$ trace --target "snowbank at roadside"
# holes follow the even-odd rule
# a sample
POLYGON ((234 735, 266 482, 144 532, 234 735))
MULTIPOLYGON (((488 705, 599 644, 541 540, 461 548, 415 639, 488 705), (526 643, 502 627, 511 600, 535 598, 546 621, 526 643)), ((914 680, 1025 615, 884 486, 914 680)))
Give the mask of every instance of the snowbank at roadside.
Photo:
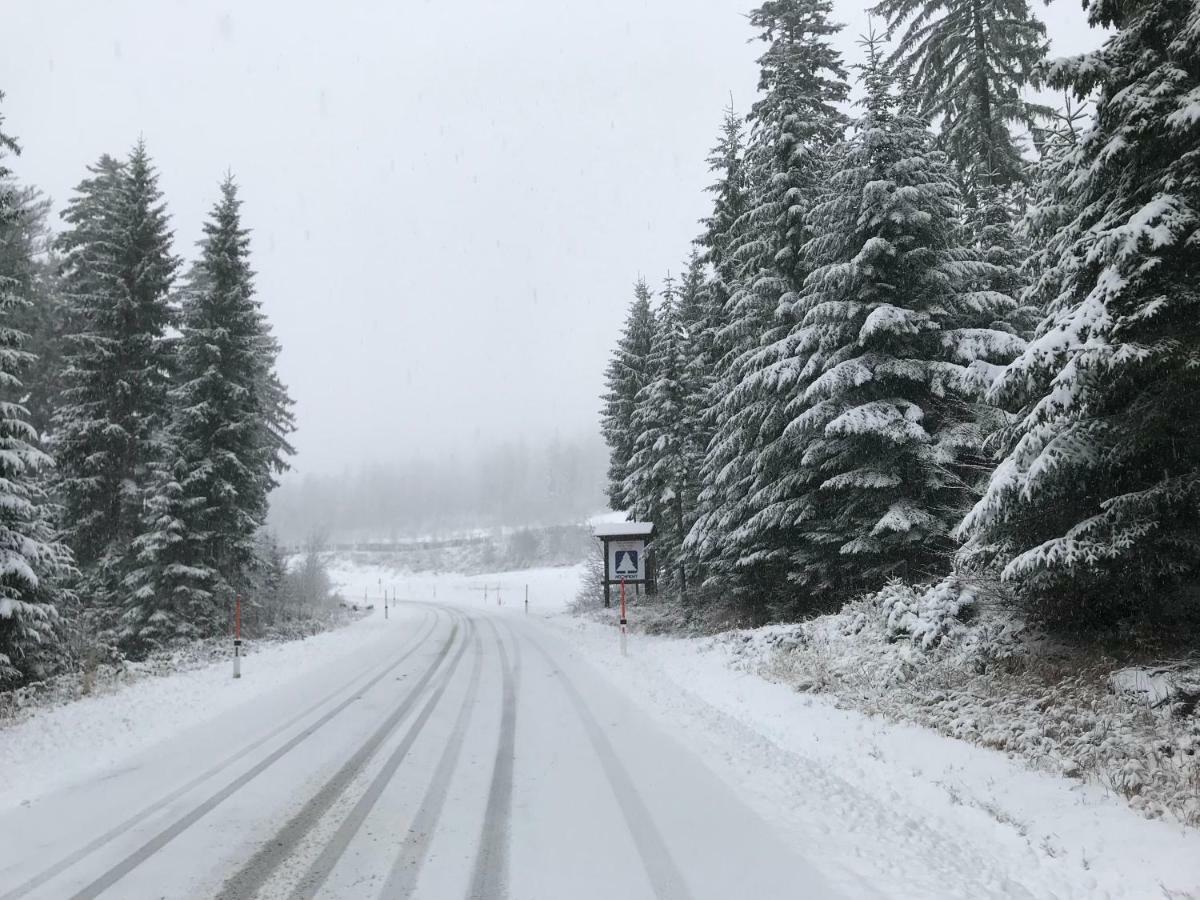
POLYGON ((630 636, 628 657, 621 656, 615 628, 605 623, 555 613, 545 620, 620 687, 676 733, 765 817, 782 827, 832 873, 870 872, 870 884, 895 884, 897 897, 1200 897, 1200 829, 1144 818, 1103 787, 1036 771, 1003 753, 943 736, 932 730, 838 708, 833 697, 802 693, 750 671, 737 639, 630 636))
POLYGON ((89 774, 108 769, 193 725, 198 725, 228 709, 263 696, 316 667, 361 654, 364 647, 386 637, 381 616, 375 614, 344 627, 300 640, 259 644, 248 642, 243 679, 233 680, 228 660, 134 681, 109 692, 85 697, 53 708, 42 708, 0 729, 0 807, 9 806, 88 778, 89 774))

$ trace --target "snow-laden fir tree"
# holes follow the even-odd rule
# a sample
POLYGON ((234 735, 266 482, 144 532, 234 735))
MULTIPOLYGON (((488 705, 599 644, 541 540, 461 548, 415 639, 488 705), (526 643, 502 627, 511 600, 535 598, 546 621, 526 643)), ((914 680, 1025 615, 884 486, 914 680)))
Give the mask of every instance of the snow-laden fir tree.
MULTIPOLYGON (((70 573, 70 552, 54 539, 40 475, 52 462, 36 445, 38 437, 21 402, 25 391, 19 374, 35 360, 22 346, 28 337, 12 325, 29 301, 20 294, 22 275, 32 262, 8 251, 20 248, 0 247, 0 688, 49 673, 56 655, 57 602, 63 598, 61 581, 70 573)), ((22 197, 11 180, 4 157, 19 150, 15 141, 3 132, 3 119, 0 115, 0 240, 13 232, 23 214, 22 197)))
POLYGON ((29 336, 24 347, 34 357, 21 374, 25 392, 21 404, 28 410, 30 423, 40 434, 49 431, 52 412, 62 387, 60 374, 62 369, 61 350, 65 313, 57 273, 57 263, 51 248, 53 239, 48 224, 51 203, 40 190, 10 180, 13 214, 7 223, 0 224, 0 268, 15 280, 15 291, 26 302, 13 312, 12 326, 29 336))
POLYGON ((1050 307, 1058 296, 1062 274, 1058 265, 1061 254, 1058 238, 1061 232, 1078 215, 1076 181, 1082 132, 1091 116, 1088 107, 1075 102, 1067 95, 1061 108, 1051 112, 1045 125, 1034 132, 1034 140, 1039 152, 1029 193, 1027 209, 1018 224, 1022 240, 1028 251, 1022 263, 1025 286, 1024 304, 1026 308, 1043 312, 1050 307))
POLYGON ((1026 0, 881 0, 872 11, 885 18, 892 33, 904 29, 891 59, 902 75, 908 76, 920 100, 922 114, 938 118, 943 146, 965 174, 970 194, 980 185, 992 184, 1005 189, 1024 180, 1024 161, 1012 127, 1032 127, 1044 108, 1023 99, 1023 90, 1034 81, 1048 48, 1044 25, 1034 17, 1026 0))
POLYGON ((734 225, 746 211, 747 195, 744 165, 745 130, 742 118, 731 104, 724 111, 721 133, 707 160, 710 171, 715 174, 716 180, 705 189, 712 196, 713 212, 702 220, 703 231, 695 242, 703 249, 702 260, 710 265, 715 273, 727 278, 729 274, 725 267, 733 237, 734 225))
POLYGON ((177 355, 177 378, 168 395, 172 413, 166 436, 168 452, 158 471, 153 498, 148 505, 146 530, 135 542, 140 566, 129 578, 130 593, 123 614, 122 635, 128 644, 142 648, 177 638, 217 633, 224 624, 233 594, 248 587, 257 557, 257 534, 264 522, 275 469, 283 461, 269 423, 276 400, 271 394, 273 354, 264 358, 265 320, 254 295, 249 232, 242 226, 236 184, 228 177, 221 186, 221 196, 204 227, 200 258, 189 273, 184 292, 177 355))
POLYGON ((697 393, 689 378, 690 338, 686 318, 695 316, 698 301, 695 275, 689 281, 690 295, 685 298, 677 292, 674 281, 668 277, 655 318, 646 385, 637 394, 631 424, 634 437, 633 452, 626 469, 624 493, 640 509, 647 510, 657 529, 655 543, 661 584, 678 595, 687 605, 688 580, 682 545, 693 520, 699 453, 694 442, 695 432, 689 419, 691 397, 697 393))
POLYGON ((707 446, 717 426, 712 406, 717 384, 716 373, 720 356, 715 321, 720 314, 712 278, 705 278, 705 266, 699 253, 692 251, 679 284, 677 312, 680 346, 683 362, 681 377, 683 388, 682 423, 686 434, 689 477, 689 495, 685 498, 689 513, 688 530, 693 522, 698 499, 700 473, 707 446))
POLYGON ((636 436, 632 423, 637 395, 647 383, 649 360, 654 330, 654 318, 651 303, 651 291, 643 279, 639 279, 634 286, 634 295, 622 333, 605 373, 606 391, 603 397, 601 429, 610 452, 607 491, 610 506, 616 510, 626 510, 636 519, 646 514, 626 497, 624 486, 636 436))
POLYGON ((972 549, 995 555, 1024 598, 1061 617, 1095 623, 1161 606, 1171 608, 1193 593, 1200 570, 1200 326, 1200 6, 1189 0, 1102 0, 1089 4, 1091 24, 1115 31, 1096 52, 1054 64, 1050 82, 1095 100, 1095 118, 1062 177, 1070 219, 1051 243, 1056 265, 1040 284, 1054 299, 1033 343, 993 387, 997 402, 1023 404, 1023 416, 985 494, 962 524, 972 549))
POLYGON ((717 430, 721 380, 717 374, 727 368, 722 359, 734 349, 720 339, 728 324, 725 311, 735 285, 737 269, 730 251, 735 244, 738 223, 743 222, 748 200, 748 192, 744 164, 744 124, 731 105, 725 111, 721 134, 708 159, 709 167, 717 178, 706 190, 712 196, 713 208, 711 215, 702 220, 703 230, 695 242, 703 251, 690 262, 684 280, 683 293, 689 294, 689 284, 695 279, 702 279, 695 293, 697 300, 696 321, 690 323, 693 357, 689 363, 694 373, 694 381, 705 394, 692 399, 703 407, 692 419, 696 431, 694 441, 703 453, 717 430))
POLYGON ((975 388, 1024 346, 1019 338, 990 326, 1015 304, 999 292, 973 289, 993 268, 960 240, 961 198, 952 166, 908 98, 898 99, 880 60, 877 41, 869 37, 865 109, 808 221, 814 236, 804 249, 811 271, 790 312, 797 323, 787 337, 762 355, 769 361, 748 387, 785 398, 787 425, 779 439, 763 450, 751 496, 754 528, 775 532, 789 548, 788 576, 805 586, 804 604, 835 605, 862 591, 880 587, 888 577, 934 575, 953 549, 951 533, 969 502, 971 457, 980 450, 971 400, 975 388))
POLYGON ((718 426, 706 453, 699 515, 688 539, 689 552, 711 567, 729 591, 760 601, 786 587, 786 548, 755 527, 749 495, 762 449, 777 438, 785 423, 782 406, 776 394, 747 388, 762 365, 761 346, 775 342, 786 327, 776 313, 801 286, 806 275, 801 250, 809 236, 805 223, 809 203, 825 174, 827 149, 840 140, 847 119, 837 108, 850 91, 839 55, 829 40, 842 27, 829 21, 831 5, 821 0, 773 0, 753 10, 749 18, 768 46, 760 60, 760 96, 749 115, 750 135, 745 156, 746 210, 735 224, 726 260, 734 279, 718 343, 723 351, 717 374, 718 426))
POLYGON ((156 174, 144 144, 139 141, 124 164, 105 155, 76 190, 64 215, 70 227, 61 237, 68 321, 61 402, 54 416, 53 448, 58 465, 57 490, 65 536, 84 574, 82 601, 109 609, 117 608, 125 597, 124 581, 134 560, 132 541, 137 537, 154 465, 163 458, 162 433, 168 414, 167 387, 174 360, 167 331, 175 318, 169 294, 180 260, 171 252, 171 233, 156 174))

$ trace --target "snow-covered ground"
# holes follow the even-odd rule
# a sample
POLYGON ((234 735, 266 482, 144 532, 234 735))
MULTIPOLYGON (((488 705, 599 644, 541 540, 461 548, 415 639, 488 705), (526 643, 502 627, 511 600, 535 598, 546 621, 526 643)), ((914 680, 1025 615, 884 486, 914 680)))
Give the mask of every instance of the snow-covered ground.
MULTIPOLYGON (((1101 787, 1035 771, 1010 756, 912 726, 892 723, 835 706, 831 699, 800 693, 745 671, 728 643, 632 634, 624 657, 613 627, 569 614, 583 574, 583 566, 477 576, 393 576, 405 595, 493 606, 497 585, 507 613, 518 614, 525 584, 530 586, 530 615, 565 638, 623 692, 686 740, 709 766, 800 846, 820 848, 812 859, 833 879, 845 882, 852 895, 870 885, 885 896, 1200 897, 1200 830, 1143 818, 1101 787)), ((374 569, 340 568, 333 577, 355 597, 389 576, 374 569)))
MULTIPOLYGON (((401 632, 412 633, 434 607, 447 606, 473 615, 479 635, 508 632, 510 652, 521 650, 512 809, 513 896, 568 896, 572 877, 594 865, 592 833, 612 834, 613 862, 602 867, 622 896, 646 895, 639 868, 620 853, 639 855, 659 896, 679 873, 656 867, 631 821, 648 811, 659 827, 641 836, 672 849, 695 896, 719 895, 714 882, 752 845, 767 870, 793 873, 787 888, 757 896, 936 897, 1200 897, 1200 831, 1145 818, 1097 787, 1035 771, 999 752, 849 711, 738 669, 728 642, 630 635, 625 656, 613 627, 568 614, 581 577, 581 567, 474 576, 413 575, 372 567, 336 565, 330 571, 347 599, 374 601, 376 614, 336 632, 264 650, 246 659, 246 678, 234 683, 226 665, 140 682, 123 691, 50 710, 0 732, 0 826, 42 822, 78 795, 83 803, 151 802, 269 726, 285 735, 288 721, 370 668, 391 664, 401 632), (569 724, 569 708, 542 646, 570 673, 602 736, 569 724), (529 864, 531 850, 551 846, 567 857, 529 864), (578 783, 587 803, 547 790, 578 783), (383 618, 383 590, 406 602, 383 618), (577 854, 561 837, 579 831, 577 854), (607 741, 609 755, 590 755, 607 741)), ((217 842, 231 826, 245 827, 250 849, 276 828, 250 824, 269 798, 274 768, 298 774, 304 759, 284 760, 218 806, 206 830, 186 832, 167 849, 216 854, 191 896, 206 896, 222 875, 220 852, 235 861, 244 850, 217 842)), ((445 802, 482 815, 496 733, 504 734, 500 713, 501 656, 484 654, 483 720, 481 744, 468 737, 462 783, 445 802), (471 763, 476 748, 490 743, 486 759, 471 763)), ((0 897, 8 864, 17 883, 86 841, 85 809, 48 843, 21 834, 22 852, 38 858, 0 863, 0 897)), ((390 677, 341 715, 366 735, 394 693, 390 677)), ((137 897, 173 868, 151 858, 104 896, 137 897)), ((414 748, 413 775, 386 788, 403 794, 426 783, 424 772, 440 771, 438 743, 414 748)), ((403 796, 371 812, 364 835, 404 834, 403 796)), ((456 869, 432 865, 424 896, 461 895, 456 869)), ((360 739, 340 728, 313 745, 344 761, 360 739)), ((331 896, 374 896, 348 870, 330 874, 331 896)), ((443 837, 443 856, 472 859, 477 830, 443 837)), ((450 696, 472 696, 464 665, 450 682, 450 696)), ((352 857, 376 852, 358 835, 352 857)), ((336 818, 313 833, 337 837, 336 818)), ((444 710, 436 708, 430 728, 436 733, 444 710)), ((341 800, 325 818, 347 813, 341 800)), ((87 881, 109 861, 78 876, 87 881)))
POLYGON ((167 738, 215 718, 221 713, 271 695, 314 668, 352 660, 364 652, 371 653, 387 635, 380 620, 366 618, 334 631, 291 642, 248 643, 243 669, 246 677, 236 681, 231 678, 231 663, 223 662, 165 676, 141 679, 116 691, 84 698, 62 706, 39 710, 0 731, 0 810, 60 789, 117 766, 167 738))

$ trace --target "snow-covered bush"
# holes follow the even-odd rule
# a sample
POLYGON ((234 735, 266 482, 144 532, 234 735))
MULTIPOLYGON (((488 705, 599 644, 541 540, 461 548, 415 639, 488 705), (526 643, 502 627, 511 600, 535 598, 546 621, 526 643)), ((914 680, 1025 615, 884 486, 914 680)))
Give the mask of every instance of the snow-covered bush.
POLYGON ((952 578, 931 586, 891 582, 878 592, 848 604, 843 611, 804 622, 726 633, 713 640, 730 651, 737 665, 802 691, 828 693, 843 705, 896 720, 913 722, 950 736, 1023 757, 1034 767, 1103 785, 1152 818, 1166 815, 1200 826, 1200 659, 1153 665, 1123 666, 1091 647, 1054 643, 1013 615, 1011 602, 996 602, 993 585, 952 578))
POLYGON ((906 637, 923 650, 929 650, 937 646, 946 638, 964 632, 963 621, 974 607, 976 600, 975 591, 952 576, 928 588, 915 588, 897 580, 890 581, 876 596, 876 600, 885 616, 886 631, 890 640, 898 640, 906 637))

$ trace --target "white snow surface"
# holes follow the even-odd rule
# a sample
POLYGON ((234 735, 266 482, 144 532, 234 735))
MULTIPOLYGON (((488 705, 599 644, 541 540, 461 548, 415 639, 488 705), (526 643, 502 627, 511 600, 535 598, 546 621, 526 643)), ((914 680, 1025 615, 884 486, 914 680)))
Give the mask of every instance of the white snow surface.
MULTIPOLYGON (((297 693, 305 676, 378 650, 388 634, 379 591, 395 591, 398 598, 476 608, 542 634, 616 698, 631 702, 693 758, 688 762, 714 774, 791 850, 824 879, 826 893, 811 894, 798 871, 794 896, 941 898, 1100 898, 1200 897, 1200 831, 1144 818, 1098 788, 1032 770, 1002 754, 924 730, 868 717, 734 668, 728 642, 631 635, 623 656, 615 627, 569 613, 584 567, 544 569, 479 576, 411 574, 343 563, 330 570, 344 597, 376 602, 375 615, 332 633, 259 651, 245 661, 246 678, 233 682, 227 664, 136 683, 121 692, 46 711, 0 732, 0 812, 133 765, 157 746, 256 698, 297 693)), ((47 864, 58 852, 47 847, 47 864)))
POLYGON ((221 713, 249 703, 291 683, 300 675, 323 664, 352 659, 387 636, 380 621, 366 617, 338 630, 286 643, 271 642, 258 647, 248 640, 242 664, 245 677, 236 681, 231 678, 231 664, 227 661, 162 677, 142 678, 115 692, 89 697, 61 706, 38 711, 8 727, 0 728, 0 810, 84 781, 100 772, 112 769, 167 738, 217 717, 221 713))

